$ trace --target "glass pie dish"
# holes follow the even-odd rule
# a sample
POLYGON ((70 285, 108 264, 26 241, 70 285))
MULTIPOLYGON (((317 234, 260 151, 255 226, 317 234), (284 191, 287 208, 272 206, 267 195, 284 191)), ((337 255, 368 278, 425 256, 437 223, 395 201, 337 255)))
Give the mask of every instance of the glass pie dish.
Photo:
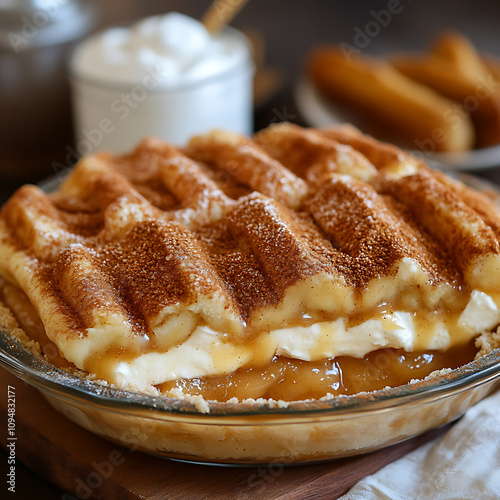
MULTIPOLYGON (((30 350, 14 330, 0 327, 0 364, 24 381, 37 388, 54 408, 71 420, 94 434, 126 447, 162 457, 198 463, 223 464, 305 463, 351 456, 374 451, 408 439, 459 418, 473 405, 493 391, 500 378, 500 348, 458 368, 438 371, 421 380, 413 380, 405 385, 368 392, 289 402, 262 399, 233 402, 201 401, 196 397, 177 398, 125 391, 58 368, 30 350)), ((493 195, 498 193, 496 187, 473 177, 457 174, 458 178, 473 187, 493 195)), ((53 191, 61 179, 51 179, 41 187, 46 191, 53 191)))
POLYGON ((356 455, 387 447, 459 418, 473 405, 491 392, 500 378, 500 348, 484 356, 455 370, 406 385, 365 393, 328 399, 291 402, 285 406, 268 401, 256 401, 252 403, 208 402, 208 412, 201 413, 194 402, 129 392, 104 386, 59 369, 29 351, 4 330, 0 330, 0 362, 8 370, 40 391, 53 407, 71 420, 94 434, 126 447, 163 457, 197 463, 222 464, 304 463, 356 455))

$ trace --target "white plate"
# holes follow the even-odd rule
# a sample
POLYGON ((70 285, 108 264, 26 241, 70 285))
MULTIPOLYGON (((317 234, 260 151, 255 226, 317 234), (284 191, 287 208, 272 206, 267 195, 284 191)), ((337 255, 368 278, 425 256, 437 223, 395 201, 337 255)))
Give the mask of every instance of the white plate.
MULTIPOLYGON (((322 127, 334 124, 339 124, 348 122, 356 125, 356 119, 345 111, 338 108, 318 94, 310 82, 304 80, 299 82, 295 90, 295 98, 297 107, 302 117, 312 127, 322 127)), ((500 167, 500 145, 492 147, 480 149, 459 153, 431 153, 420 151, 410 151, 415 155, 419 156, 432 166, 441 168, 459 170, 476 170, 500 167)))

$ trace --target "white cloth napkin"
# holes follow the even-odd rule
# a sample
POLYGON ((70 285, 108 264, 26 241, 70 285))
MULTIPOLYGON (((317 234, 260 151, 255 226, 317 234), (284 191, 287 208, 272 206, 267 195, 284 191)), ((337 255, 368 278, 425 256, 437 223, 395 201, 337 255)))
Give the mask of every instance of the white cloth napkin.
POLYGON ((479 500, 500 499, 500 392, 496 392, 470 409, 462 419, 458 422, 444 435, 429 442, 400 459, 386 466, 374 474, 363 479, 340 498, 344 500, 377 499, 406 500, 413 499, 426 500, 479 500))

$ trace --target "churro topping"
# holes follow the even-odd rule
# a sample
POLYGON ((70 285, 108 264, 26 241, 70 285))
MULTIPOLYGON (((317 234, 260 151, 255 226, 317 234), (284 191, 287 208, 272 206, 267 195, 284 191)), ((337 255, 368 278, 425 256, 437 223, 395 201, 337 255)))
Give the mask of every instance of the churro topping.
POLYGON ((382 348, 402 349, 407 352, 445 349, 470 343, 471 339, 500 324, 500 312, 497 303, 500 281, 499 215, 490 200, 430 169, 402 151, 367 138, 352 128, 314 130, 281 123, 258 133, 251 139, 219 131, 193 138, 183 150, 153 139, 146 139, 131 154, 116 157, 103 153, 82 159, 56 192, 47 194, 33 185, 20 188, 2 209, 0 220, 0 274, 26 294, 40 317, 50 341, 56 344, 62 356, 79 368, 121 385, 158 385, 177 380, 224 375, 269 364, 276 357, 320 363, 338 356, 360 357, 382 348))

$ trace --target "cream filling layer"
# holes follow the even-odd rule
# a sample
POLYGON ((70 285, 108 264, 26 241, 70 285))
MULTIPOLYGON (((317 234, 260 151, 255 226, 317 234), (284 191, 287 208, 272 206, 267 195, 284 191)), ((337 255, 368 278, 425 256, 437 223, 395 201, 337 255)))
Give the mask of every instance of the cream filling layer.
POLYGON ((97 367, 97 375, 119 385, 141 386, 154 385, 178 379, 223 375, 246 365, 258 366, 278 355, 308 361, 312 361, 346 355, 360 358, 370 352, 383 348, 399 348, 409 351, 445 350, 454 345, 465 343, 483 332, 491 330, 500 323, 500 308, 492 296, 478 290, 474 290, 466 307, 461 313, 447 314, 382 310, 352 327, 345 318, 274 330, 262 334, 249 344, 238 344, 222 334, 206 326, 198 326, 187 340, 165 352, 148 352, 133 358, 116 356, 97 367))

